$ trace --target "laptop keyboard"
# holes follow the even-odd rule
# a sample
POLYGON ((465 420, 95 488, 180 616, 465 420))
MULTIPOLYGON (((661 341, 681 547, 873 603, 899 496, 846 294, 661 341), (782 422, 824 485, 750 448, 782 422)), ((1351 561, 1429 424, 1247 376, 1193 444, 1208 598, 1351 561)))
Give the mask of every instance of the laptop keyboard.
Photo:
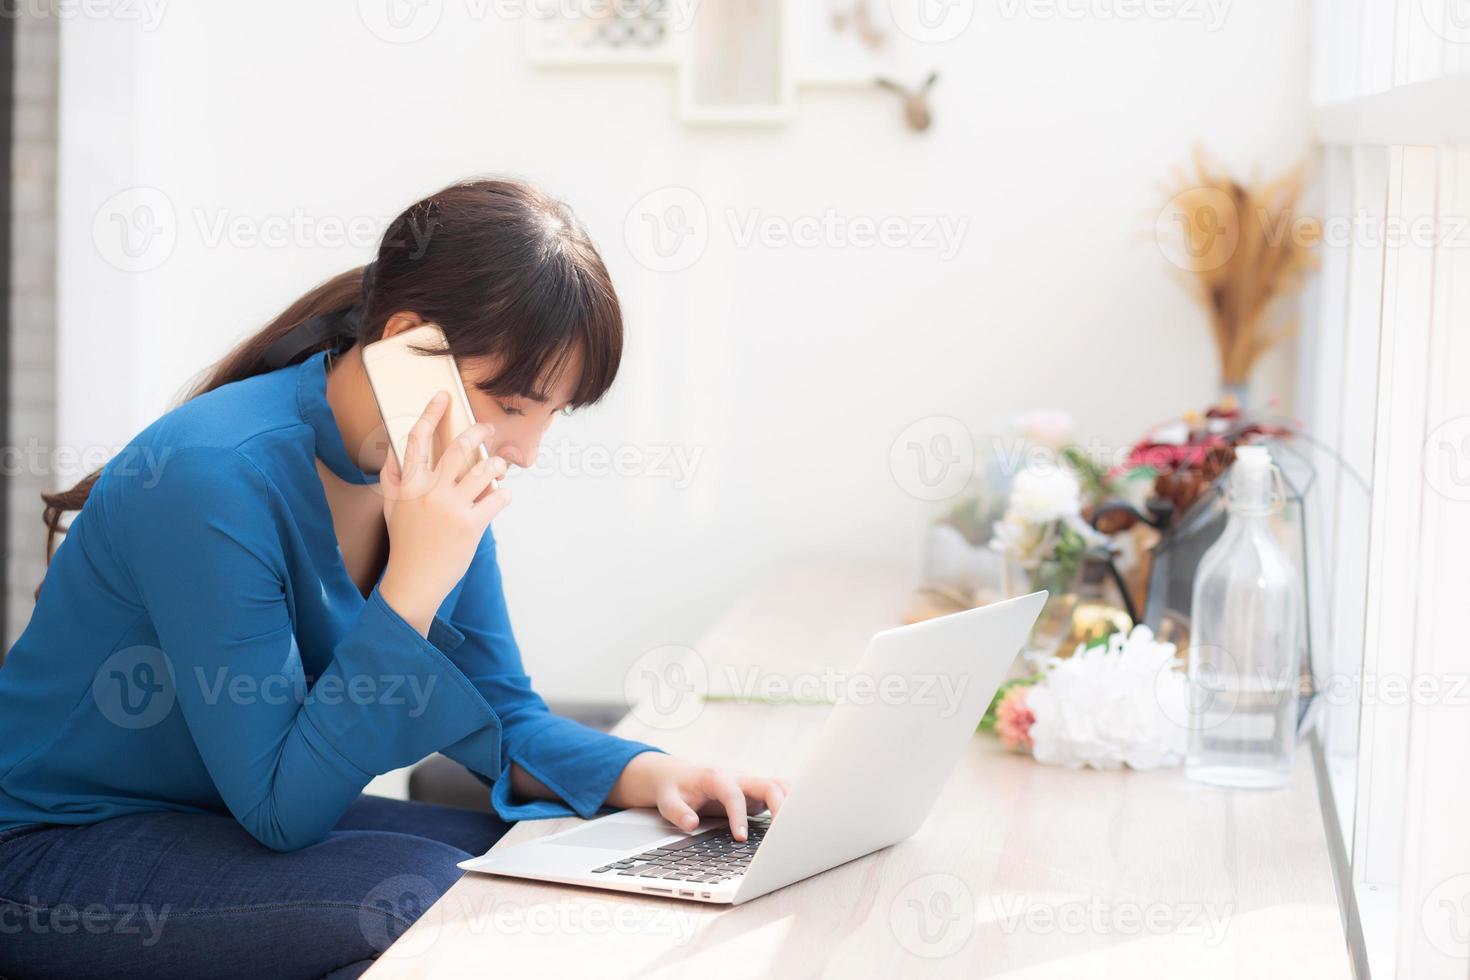
POLYGON ((593 869, 591 873, 632 877, 665 879, 704 883, 721 883, 743 875, 769 826, 770 816, 766 814, 748 818, 748 841, 735 841, 727 825, 593 869))

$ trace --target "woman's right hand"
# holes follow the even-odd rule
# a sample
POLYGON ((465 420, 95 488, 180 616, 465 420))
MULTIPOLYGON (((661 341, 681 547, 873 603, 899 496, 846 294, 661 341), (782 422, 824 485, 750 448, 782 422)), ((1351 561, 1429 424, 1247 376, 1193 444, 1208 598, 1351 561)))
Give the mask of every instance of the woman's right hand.
POLYGON ((389 558, 378 590, 390 607, 426 637, 439 606, 466 572, 489 524, 510 502, 510 491, 503 487, 486 494, 492 481, 505 475, 507 463, 498 457, 479 461, 476 447, 488 440, 494 429, 489 423, 476 423, 457 436, 435 466, 432 462, 433 435, 448 406, 448 393, 438 392, 409 432, 402 473, 391 448, 380 477, 384 495, 384 514, 389 536, 389 558))

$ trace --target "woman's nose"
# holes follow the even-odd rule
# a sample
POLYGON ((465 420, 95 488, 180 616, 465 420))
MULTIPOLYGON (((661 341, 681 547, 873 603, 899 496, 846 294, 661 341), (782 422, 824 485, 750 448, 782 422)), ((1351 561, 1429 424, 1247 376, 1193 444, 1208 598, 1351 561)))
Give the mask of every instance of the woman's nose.
POLYGON ((534 464, 539 448, 539 444, 526 445, 514 443, 505 443, 496 447, 495 454, 505 460, 507 465, 527 469, 534 464))

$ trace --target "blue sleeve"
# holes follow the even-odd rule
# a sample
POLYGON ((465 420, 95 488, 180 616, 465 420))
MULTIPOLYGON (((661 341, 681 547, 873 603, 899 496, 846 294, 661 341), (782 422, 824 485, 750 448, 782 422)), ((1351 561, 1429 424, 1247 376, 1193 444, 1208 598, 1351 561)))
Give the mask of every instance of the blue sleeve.
POLYGON ((501 719, 503 752, 498 760, 478 751, 473 739, 444 753, 492 784, 491 802, 497 814, 507 821, 576 815, 586 818, 596 815, 628 761, 641 752, 661 750, 646 744, 609 735, 551 713, 543 700, 532 688, 512 632, 492 532, 488 530, 452 604, 449 621, 466 639, 450 655, 501 719), (520 800, 513 795, 509 770, 512 761, 559 796, 560 800, 520 800))
POLYGON ((471 741, 491 760, 497 754, 499 723, 492 709, 446 655, 464 636, 439 619, 426 639, 393 610, 376 589, 308 692, 285 590, 286 568, 275 519, 284 502, 262 471, 234 449, 185 448, 172 452, 156 484, 126 482, 116 495, 113 522, 128 567, 157 634, 185 722, 224 804, 247 831, 270 848, 290 851, 322 839, 374 776, 407 765, 452 744, 471 741), (407 699, 359 697, 361 679, 387 676, 428 692, 428 709, 407 699))

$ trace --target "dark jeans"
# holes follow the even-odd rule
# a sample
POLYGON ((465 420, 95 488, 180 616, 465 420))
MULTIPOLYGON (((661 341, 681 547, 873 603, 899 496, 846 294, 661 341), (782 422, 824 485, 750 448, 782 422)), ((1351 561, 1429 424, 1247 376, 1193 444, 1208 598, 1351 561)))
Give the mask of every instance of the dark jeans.
POLYGON ((323 842, 292 852, 279 854, 254 841, 230 816, 159 812, 122 817, 82 826, 38 825, 0 832, 0 976, 7 978, 170 977, 355 978, 461 875, 456 863, 486 850, 509 829, 498 817, 478 812, 362 796, 323 842))

